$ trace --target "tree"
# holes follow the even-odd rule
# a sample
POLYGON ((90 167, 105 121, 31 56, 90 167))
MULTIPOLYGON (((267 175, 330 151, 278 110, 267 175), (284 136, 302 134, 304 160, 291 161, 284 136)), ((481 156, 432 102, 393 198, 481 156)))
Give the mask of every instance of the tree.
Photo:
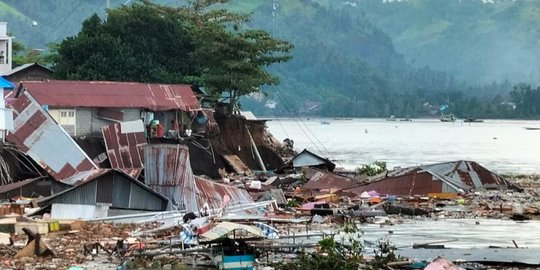
POLYGON ((227 10, 211 8, 214 3, 227 3, 229 0, 197 0, 187 9, 189 16, 196 26, 195 31, 197 39, 197 45, 192 55, 196 59, 200 60, 198 73, 200 74, 199 80, 203 86, 216 96, 221 96, 226 92, 230 100, 230 112, 241 96, 260 91, 259 87, 263 85, 272 85, 278 83, 278 78, 267 71, 267 67, 274 63, 288 61, 291 57, 288 53, 292 48, 291 44, 285 41, 273 38, 265 31, 257 29, 245 29, 244 24, 249 21, 249 15, 231 12, 227 10))
POLYGON ((229 92, 231 108, 238 101, 239 97, 257 91, 261 85, 278 83, 278 79, 266 70, 266 66, 291 59, 287 54, 292 47, 288 42, 272 38, 267 32, 255 29, 242 30, 243 24, 250 20, 247 15, 214 8, 213 4, 226 3, 226 0, 198 0, 185 7, 173 8, 153 4, 147 1, 139 1, 129 6, 124 6, 108 11, 108 17, 103 20, 95 15, 86 20, 77 36, 65 39, 59 46, 56 67, 56 73, 59 78, 66 79, 127 81, 170 83, 192 83, 201 85, 215 95, 229 92))
POLYGON ((103 20, 95 14, 84 22, 81 30, 76 37, 69 37, 62 41, 58 49, 59 56, 55 68, 57 77, 64 79, 127 81, 175 83, 187 82, 186 76, 192 75, 194 65, 188 55, 194 48, 193 38, 189 28, 189 24, 176 10, 155 5, 144 2, 138 2, 130 6, 125 6, 109 11, 107 19, 103 20))

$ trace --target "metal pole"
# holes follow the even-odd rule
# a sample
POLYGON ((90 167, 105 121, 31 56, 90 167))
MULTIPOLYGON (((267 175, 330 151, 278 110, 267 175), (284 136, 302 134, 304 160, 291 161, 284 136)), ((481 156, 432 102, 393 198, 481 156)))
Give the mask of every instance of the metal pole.
POLYGON ((110 0, 105 0, 105 5, 106 9, 110 9, 110 0))
POLYGON ((258 150, 250 132, 247 125, 245 125, 245 127, 248 133, 251 143, 256 155, 257 159, 258 162, 260 166, 263 171, 267 171, 263 161, 258 150))

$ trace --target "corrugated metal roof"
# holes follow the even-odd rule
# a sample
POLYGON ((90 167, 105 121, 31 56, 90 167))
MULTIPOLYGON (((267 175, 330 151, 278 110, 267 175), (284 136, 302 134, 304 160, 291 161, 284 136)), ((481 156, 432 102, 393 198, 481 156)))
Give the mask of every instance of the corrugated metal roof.
MULTIPOLYGON (((40 200, 40 204, 51 202, 55 203, 82 204, 111 203, 111 207, 116 208, 144 210, 161 211, 166 210, 168 199, 162 195, 154 191, 142 183, 123 171, 118 169, 102 169, 79 174, 81 178, 78 182, 74 182, 76 186, 51 196, 40 200)), ((78 177, 74 176, 70 181, 78 177)))
POLYGON ((28 91, 41 105, 47 105, 53 107, 81 107, 104 108, 143 108, 154 111, 161 111, 179 109, 185 111, 192 111, 200 109, 200 105, 194 94, 190 85, 184 85, 150 84, 131 82, 82 81, 61 81, 52 80, 48 81, 26 81, 22 82, 19 91, 24 90, 28 91))
MULTIPOLYGON (((107 169, 98 169, 80 172, 74 175, 60 181, 66 184, 73 186, 77 186, 92 180, 108 173, 115 169, 111 169, 105 168, 107 169)), ((137 178, 143 170, 139 168, 137 169, 121 169, 122 173, 129 175, 130 177, 137 178)))
MULTIPOLYGON (((146 140, 143 132, 123 133, 121 126, 121 123, 116 123, 102 127, 102 132, 109 160, 112 168, 144 168, 144 163, 143 148, 146 144, 146 140)), ((141 121, 141 126, 143 125, 141 121)))
POLYGON ((376 190, 377 192, 385 194, 404 195, 422 195, 430 193, 467 191, 474 190, 481 190, 491 188, 507 189, 518 188, 518 187, 496 174, 488 170, 479 164, 473 161, 456 161, 398 169, 388 172, 386 177, 374 182, 359 187, 346 190, 348 192, 359 194, 364 191, 376 190))
POLYGON ((35 66, 47 71, 51 73, 51 74, 55 72, 54 71, 47 67, 37 63, 26 63, 28 64, 24 64, 13 69, 2 75, 5 76, 9 76, 14 74, 31 67, 35 66))
POLYGON ((303 189, 319 190, 323 189, 327 189, 335 191, 347 189, 356 185, 350 179, 330 172, 325 172, 309 168, 305 168, 306 172, 306 176, 309 180, 303 187, 303 189))
POLYGON ((184 189, 194 190, 195 186, 193 173, 191 169, 189 158, 189 150, 187 146, 174 144, 149 144, 144 147, 145 165, 145 183, 154 190, 170 199, 181 208, 185 208, 183 204, 185 200, 190 201, 195 201, 194 194, 185 194, 181 191, 184 189))
POLYGON ((229 204, 234 205, 253 202, 247 191, 239 189, 235 187, 220 184, 194 176, 191 167, 189 157, 189 150, 187 146, 170 144, 149 144, 145 146, 144 154, 145 156, 145 181, 152 189, 162 194, 170 199, 182 209, 192 212, 198 211, 206 202, 212 208, 216 209, 221 207, 222 202, 225 195, 229 196, 230 200, 229 204))
POLYGON ((99 168, 76 143, 62 127, 58 125, 42 107, 27 93, 23 93, 21 96, 11 101, 8 105, 14 112, 14 122, 15 132, 11 133, 6 137, 7 141, 16 144, 21 151, 31 157, 52 176, 57 180, 61 180, 80 172, 99 168))
MULTIPOLYGON (((187 211, 196 211, 204 206, 207 202, 211 209, 218 209, 223 205, 224 200, 226 194, 230 199, 226 206, 233 206, 251 203, 254 201, 246 190, 235 187, 217 183, 211 180, 207 180, 199 177, 195 177, 196 188, 195 193, 196 200, 192 202, 186 202, 187 211)), ((185 194, 191 191, 184 189, 185 194)))

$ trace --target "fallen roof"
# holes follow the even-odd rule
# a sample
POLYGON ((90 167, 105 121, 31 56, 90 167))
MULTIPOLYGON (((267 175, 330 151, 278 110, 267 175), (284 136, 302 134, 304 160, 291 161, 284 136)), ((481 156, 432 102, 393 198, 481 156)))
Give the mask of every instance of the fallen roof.
POLYGON ((116 123, 102 127, 102 132, 105 143, 107 155, 109 159, 112 168, 143 168, 144 159, 143 148, 147 143, 144 133, 144 124, 140 119, 135 121, 116 123))
POLYGON ((435 192, 456 192, 473 190, 496 189, 520 189, 516 185, 506 180, 497 174, 490 171, 474 161, 462 161, 447 162, 427 165, 396 169, 388 172, 386 176, 364 185, 346 190, 348 192, 359 194, 364 191, 376 190, 377 192, 385 194, 404 195, 420 195, 435 192))
POLYGON ((228 205, 236 205, 254 202, 246 190, 222 184, 217 183, 213 181, 194 176, 191 168, 189 154, 189 148, 184 145, 162 144, 147 144, 144 149, 145 161, 145 182, 154 190, 166 196, 175 204, 179 205, 179 209, 185 209, 189 212, 195 212, 202 208, 206 203, 212 209, 219 209, 224 205, 226 196, 229 198, 228 205))
MULTIPOLYGON (((196 201, 185 201, 187 210, 191 209, 196 211, 204 206, 205 202, 209 205, 210 209, 219 209, 227 202, 226 197, 227 196, 229 200, 227 206, 243 205, 244 204, 253 203, 253 200, 247 191, 236 187, 218 183, 195 176, 195 187, 196 201)), ((191 191, 184 188, 184 192, 188 193, 191 191)))
POLYGON ((82 171, 97 169, 98 167, 88 156, 75 142, 63 128, 57 124, 47 112, 36 102, 34 98, 27 93, 23 93, 19 97, 9 102, 7 106, 13 110, 14 120, 13 118, 15 132, 9 133, 6 138, 8 142, 16 144, 19 150, 28 155, 57 180, 61 180, 82 171))
POLYGON ((224 237, 228 234, 236 230, 242 230, 256 236, 261 237, 265 237, 264 233, 260 229, 255 226, 246 225, 230 222, 225 221, 220 223, 202 235, 203 238, 207 241, 213 241, 224 237))
POLYGON ((23 81, 20 85, 17 94, 18 97, 22 92, 27 91, 42 105, 47 105, 53 107, 69 107, 114 108, 142 108, 154 111, 162 111, 179 109, 185 111, 193 111, 200 110, 200 105, 192 90, 191 85, 167 84, 152 84, 129 82, 87 81, 64 81, 50 80, 48 81, 23 81))
POLYGON ((309 168, 305 168, 306 177, 310 180, 301 188, 311 190, 318 190, 327 189, 333 192, 351 188, 357 185, 349 178, 345 177, 329 172, 325 172, 309 168))

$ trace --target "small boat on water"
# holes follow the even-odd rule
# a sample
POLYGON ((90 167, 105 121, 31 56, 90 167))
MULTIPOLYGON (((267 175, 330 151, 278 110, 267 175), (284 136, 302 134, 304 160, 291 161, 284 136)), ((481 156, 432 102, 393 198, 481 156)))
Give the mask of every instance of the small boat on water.
POLYGON ((446 115, 442 114, 440 118, 440 121, 443 122, 454 122, 458 119, 457 118, 454 114, 450 114, 446 115))
POLYGON ((390 117, 385 120, 387 121, 396 121, 397 120, 394 115, 391 115, 390 117))
POLYGON ((330 121, 321 121, 321 124, 324 125, 330 125, 330 121))
POLYGON ((465 119, 464 118, 463 122, 471 123, 475 123, 484 122, 484 120, 483 119, 471 118, 470 117, 465 119))
POLYGON ((540 130, 540 127, 523 127, 527 130, 540 130))
POLYGON ((408 122, 412 121, 412 119, 408 118, 403 118, 398 121, 402 121, 403 123, 403 121, 408 122))

